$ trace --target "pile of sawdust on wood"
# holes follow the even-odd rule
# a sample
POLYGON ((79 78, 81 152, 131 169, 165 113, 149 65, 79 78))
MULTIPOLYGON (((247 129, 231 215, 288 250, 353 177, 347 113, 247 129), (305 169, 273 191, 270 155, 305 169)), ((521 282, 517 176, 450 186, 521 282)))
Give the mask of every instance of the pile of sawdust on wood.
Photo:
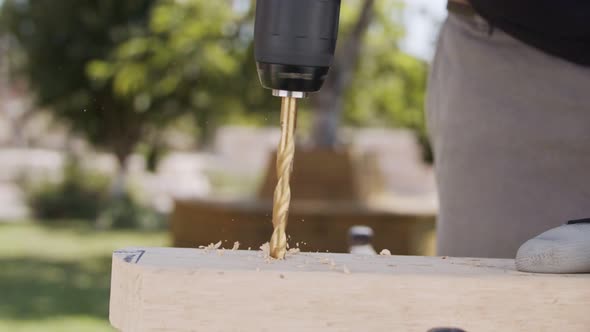
POLYGON ((220 248, 222 244, 222 243, 221 239, 220 241, 216 243, 212 243, 207 246, 200 246, 197 248, 202 249, 206 252, 210 250, 215 250, 220 248))
MULTIPOLYGON (((318 262, 322 264, 329 265, 330 270, 337 270, 347 274, 351 273, 345 264, 339 265, 332 259, 326 258, 317 258, 318 262)), ((259 246, 260 252, 257 257, 264 258, 265 263, 270 263, 277 260, 270 256, 270 246, 269 241, 259 246)), ((225 249, 221 247, 223 241, 219 241, 216 243, 212 243, 207 246, 199 246, 199 249, 203 249, 206 253, 210 250, 215 250, 218 255, 225 255, 225 249)), ((296 243, 297 248, 290 248, 287 252, 285 258, 291 257, 297 255, 302 251, 298 247, 300 243, 296 243)), ((231 251, 239 250, 240 244, 237 240, 231 249, 231 251)), ((384 249, 379 255, 391 255, 388 249, 384 249)), ((306 262, 305 264, 296 266, 299 268, 305 267, 306 262)), ((260 267, 256 267, 256 271, 260 271, 260 267)), ((252 248, 248 248, 249 251, 252 248)))

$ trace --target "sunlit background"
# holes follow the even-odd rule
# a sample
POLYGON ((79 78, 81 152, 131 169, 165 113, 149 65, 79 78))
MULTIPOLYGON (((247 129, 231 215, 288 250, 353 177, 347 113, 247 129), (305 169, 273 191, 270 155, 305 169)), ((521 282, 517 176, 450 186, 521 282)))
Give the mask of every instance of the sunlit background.
MULTIPOLYGON (((254 1, 246 0, 0 0, 0 269, 0 331, 111 331, 108 322, 110 255, 113 249, 129 246, 171 246, 196 247, 219 241, 257 249, 270 235, 271 200, 275 182, 273 160, 279 134, 278 125, 279 101, 259 85, 252 50, 254 1)), ((444 0, 375 0, 372 21, 358 47, 361 55, 348 69, 353 80, 343 82, 344 92, 322 90, 337 107, 326 110, 314 95, 303 103, 298 120, 298 140, 289 231, 292 243, 302 250, 344 252, 350 251, 350 227, 364 224, 374 231, 372 244, 377 251, 386 248, 397 254, 432 254, 437 200, 432 171, 432 157, 422 114, 428 67, 433 54, 437 32, 446 14, 444 0), (326 124, 336 124, 334 132, 326 124)), ((339 46, 345 43, 366 0, 343 0, 339 46)))

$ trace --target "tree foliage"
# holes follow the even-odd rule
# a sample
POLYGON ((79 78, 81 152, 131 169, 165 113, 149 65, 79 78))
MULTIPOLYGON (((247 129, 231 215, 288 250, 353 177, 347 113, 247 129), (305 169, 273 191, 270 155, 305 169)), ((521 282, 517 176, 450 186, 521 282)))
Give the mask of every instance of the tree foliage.
MULTIPOLYGON (((50 110, 95 144, 114 152, 122 163, 138 142, 150 132, 157 131, 181 115, 191 114, 199 129, 202 138, 209 137, 216 126, 233 121, 272 124, 278 122, 279 101, 259 85, 253 55, 253 16, 255 0, 214 1, 204 0, 6 0, 3 7, 3 22, 21 43, 28 60, 25 71, 41 105, 50 110)), ((400 0, 374 0, 373 14, 361 41, 358 60, 351 62, 353 75, 346 79, 341 93, 334 94, 324 105, 337 105, 332 113, 336 124, 411 127, 423 136, 422 101, 424 96, 426 64, 400 51, 398 45, 403 35, 400 0)), ((373 0, 343 0, 338 57, 347 57, 342 47, 353 33, 363 5, 373 0)), ((314 109, 311 116, 321 114, 319 109, 314 109)))
POLYGON ((144 112, 154 108, 158 113, 190 110, 201 131, 201 138, 207 139, 216 126, 237 117, 245 117, 248 113, 266 111, 276 105, 269 93, 263 90, 258 83, 252 47, 253 7, 237 8, 233 1, 182 1, 162 0, 154 7, 148 27, 142 35, 134 37, 124 43, 107 59, 93 62, 88 69, 91 76, 100 81, 114 81, 113 87, 116 94, 135 98, 137 104, 144 112))
POLYGON ((331 146, 338 143, 335 130, 343 123, 352 126, 407 127, 415 131, 428 151, 423 114, 423 102, 426 83, 426 74, 427 64, 401 51, 398 44, 404 35, 402 14, 404 5, 398 0, 384 0, 378 1, 366 0, 361 2, 348 2, 343 8, 339 45, 331 73, 325 87, 316 98, 314 113, 318 115, 316 140, 320 145, 331 146))
POLYGON ((429 142, 427 138, 424 115, 424 102, 426 87, 428 63, 402 52, 399 47, 399 42, 403 35, 401 11, 402 7, 398 0, 377 1, 376 15, 373 22, 367 33, 362 52, 350 89, 345 98, 345 108, 343 118, 344 123, 354 126, 372 126, 399 127, 408 128, 414 131, 423 146, 426 160, 432 160, 429 142))
POLYGON ((422 61, 403 52, 399 48, 399 41, 403 35, 403 31, 399 23, 401 21, 399 3, 395 6, 395 1, 381 1, 377 9, 375 18, 367 34, 363 47, 363 53, 360 59, 351 88, 351 93, 347 94, 345 121, 350 124, 361 125, 379 125, 385 123, 389 125, 407 126, 418 128, 421 121, 426 79, 427 64, 422 61))
POLYGON ((2 10, 2 23, 18 41, 26 56, 26 63, 24 71, 35 94, 38 105, 54 113, 58 119, 66 121, 72 129, 84 135, 90 142, 114 152, 122 165, 143 133, 143 125, 149 121, 150 114, 139 113, 132 100, 114 94, 111 84, 99 84, 87 75, 87 66, 94 59, 108 57, 119 44, 145 29, 154 0, 103 0, 99 1, 83 0, 5 0, 2 10))

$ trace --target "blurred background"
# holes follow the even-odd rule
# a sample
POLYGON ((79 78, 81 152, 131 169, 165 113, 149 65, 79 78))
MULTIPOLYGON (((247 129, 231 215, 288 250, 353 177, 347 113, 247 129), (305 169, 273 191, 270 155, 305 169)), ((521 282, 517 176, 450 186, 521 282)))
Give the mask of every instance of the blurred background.
MULTIPOLYGON (((0 331, 109 331, 108 314, 111 251, 127 246, 170 246, 195 247, 221 241, 226 248, 238 240, 243 248, 258 249, 271 235, 272 194, 276 179, 273 166, 278 139, 280 101, 259 85, 253 54, 253 24, 255 0, 0 0, 0 331)), ((343 0, 338 46, 349 43, 358 55, 338 53, 336 57, 352 57, 331 71, 334 77, 348 78, 304 101, 299 114, 292 204, 289 229, 290 244, 304 251, 349 252, 352 246, 371 244, 375 250, 388 249, 394 254, 433 254, 437 196, 432 171, 432 156, 425 129, 423 108, 428 67, 432 58, 437 31, 446 14, 444 0, 343 0), (371 13, 370 25, 362 26, 359 19, 362 12, 371 13)))

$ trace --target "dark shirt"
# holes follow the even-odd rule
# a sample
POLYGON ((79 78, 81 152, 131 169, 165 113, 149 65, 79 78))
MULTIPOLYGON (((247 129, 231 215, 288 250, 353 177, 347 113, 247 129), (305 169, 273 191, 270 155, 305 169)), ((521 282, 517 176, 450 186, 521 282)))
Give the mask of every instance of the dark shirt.
POLYGON ((516 38, 547 53, 557 56, 578 64, 588 66, 590 65, 590 1, 582 0, 469 0, 478 13, 494 26, 499 28, 516 38))

